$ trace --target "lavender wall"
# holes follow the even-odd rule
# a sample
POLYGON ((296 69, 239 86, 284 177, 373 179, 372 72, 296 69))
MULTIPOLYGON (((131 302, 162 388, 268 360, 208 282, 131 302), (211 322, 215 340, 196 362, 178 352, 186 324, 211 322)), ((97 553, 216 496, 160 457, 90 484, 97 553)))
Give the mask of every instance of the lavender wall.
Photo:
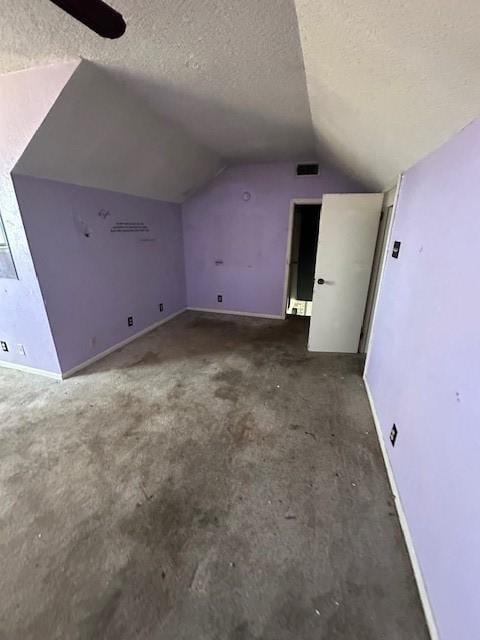
POLYGON ((470 640, 480 637, 479 577, 480 573, 480 502, 479 498, 480 418, 479 390, 480 386, 480 251, 480 121, 476 121, 440 149, 407 172, 400 192, 392 238, 402 242, 399 260, 388 258, 377 310, 366 377, 380 422, 416 551, 442 640, 470 640), (390 446, 388 435, 393 421, 398 425, 398 437, 395 449, 390 446))
POLYGON ((284 281, 290 206, 293 198, 321 198, 324 193, 336 193, 364 191, 357 183, 332 170, 321 170, 320 176, 296 178, 294 163, 240 165, 227 169, 209 185, 182 206, 187 282, 187 301, 189 307, 237 311, 278 316, 283 314, 284 281), (217 303, 217 294, 223 295, 223 303, 217 303), (247 202, 242 197, 246 191, 251 195, 247 202), (222 265, 215 265, 215 261, 223 261, 222 265))
POLYGON ((79 61, 73 61, 0 76, 0 210, 19 280, 0 278, 0 340, 8 342, 9 353, 0 351, 0 361, 7 363, 58 373, 59 367, 56 351, 24 230, 10 173, 75 69, 79 61), (25 353, 21 353, 18 345, 23 345, 25 353))
POLYGON ((157 322, 184 308, 186 304, 181 215, 179 205, 112 192, 15 174, 14 179, 19 204, 57 349, 62 372, 67 371, 157 322), (128 327, 126 319, 134 315, 134 327, 128 327), (163 314, 159 310, 159 302, 164 304, 163 314), (112 228, 130 229, 112 232, 112 228), (143 223, 149 230, 140 230, 143 223))

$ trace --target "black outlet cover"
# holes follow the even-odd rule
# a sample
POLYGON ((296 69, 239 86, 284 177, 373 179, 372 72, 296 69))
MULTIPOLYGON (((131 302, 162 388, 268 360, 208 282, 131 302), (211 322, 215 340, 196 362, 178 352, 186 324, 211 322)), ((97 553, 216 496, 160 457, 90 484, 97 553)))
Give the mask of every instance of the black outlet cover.
POLYGON ((164 308, 164 307, 163 303, 160 303, 159 306, 159 311, 162 312, 163 312, 164 308))
POLYGON ((0 343, 2 351, 7 352, 9 351, 7 343, 5 341, 1 341, 0 343))
POLYGON ((223 296, 221 295, 217 295, 217 301, 221 303, 222 301, 223 303, 223 296))
POLYGON ((395 424, 393 424, 390 434, 390 439, 392 446, 395 446, 396 438, 397 440, 398 430, 395 424))
POLYGON ((133 317, 131 316, 127 318, 128 325, 129 327, 133 326, 133 317))
POLYGON ((392 257, 397 259, 399 256, 400 249, 401 243, 400 241, 395 241, 393 245, 392 256, 392 257))

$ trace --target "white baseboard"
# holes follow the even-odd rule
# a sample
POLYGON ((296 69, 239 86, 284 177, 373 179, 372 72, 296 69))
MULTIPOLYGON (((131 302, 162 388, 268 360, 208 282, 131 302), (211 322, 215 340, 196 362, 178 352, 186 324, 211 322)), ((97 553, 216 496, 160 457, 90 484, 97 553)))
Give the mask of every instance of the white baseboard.
POLYGON ((62 380, 62 374, 48 371, 10 362, 4 361, 0 361, 0 367, 5 368, 16 370, 23 372, 42 376, 57 380, 62 380))
POLYGON ((188 307, 187 310, 192 311, 204 312, 222 314, 235 315, 240 316, 255 317, 271 319, 284 319, 284 315, 277 315, 263 314, 230 310, 211 309, 205 308, 188 307))
POLYGON ((152 331, 186 311, 186 309, 184 308, 157 322, 111 347, 67 371, 61 374, 60 378, 65 379, 73 375, 79 371, 102 359, 117 350, 125 346, 140 337, 152 331))
POLYGON ((430 634, 432 640, 440 640, 432 608, 429 599, 425 583, 419 562, 417 556, 405 513, 402 504, 397 484, 387 451, 379 419, 375 407, 368 383, 364 375, 363 379, 374 421, 376 430, 393 496, 402 531, 406 544, 419 593, 427 624, 430 634))
POLYGON ((39 375, 60 381, 70 377, 81 370, 102 359, 140 337, 154 330, 187 310, 215 313, 275 319, 285 319, 280 315, 269 315, 227 310, 196 308, 188 307, 180 310, 146 328, 87 360, 67 371, 62 373, 57 373, 17 364, 4 361, 0 361, 0 366, 2 367, 39 375))

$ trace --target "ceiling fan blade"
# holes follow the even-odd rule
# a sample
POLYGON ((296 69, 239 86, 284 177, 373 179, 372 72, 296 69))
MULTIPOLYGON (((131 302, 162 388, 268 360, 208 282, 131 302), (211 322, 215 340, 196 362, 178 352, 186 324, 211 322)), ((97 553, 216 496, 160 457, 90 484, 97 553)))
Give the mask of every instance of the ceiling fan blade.
POLYGON ((101 0, 49 0, 101 36, 106 38, 115 39, 123 35, 126 29, 126 24, 121 14, 101 0))

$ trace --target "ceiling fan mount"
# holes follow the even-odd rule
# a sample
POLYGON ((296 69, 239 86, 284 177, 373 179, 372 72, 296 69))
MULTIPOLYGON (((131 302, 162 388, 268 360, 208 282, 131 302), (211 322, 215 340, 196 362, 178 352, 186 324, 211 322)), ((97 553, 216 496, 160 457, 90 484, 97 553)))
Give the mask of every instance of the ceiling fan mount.
POLYGON ((122 15, 102 0, 49 0, 99 35, 105 38, 114 39, 121 37, 125 33, 126 25, 122 15))

